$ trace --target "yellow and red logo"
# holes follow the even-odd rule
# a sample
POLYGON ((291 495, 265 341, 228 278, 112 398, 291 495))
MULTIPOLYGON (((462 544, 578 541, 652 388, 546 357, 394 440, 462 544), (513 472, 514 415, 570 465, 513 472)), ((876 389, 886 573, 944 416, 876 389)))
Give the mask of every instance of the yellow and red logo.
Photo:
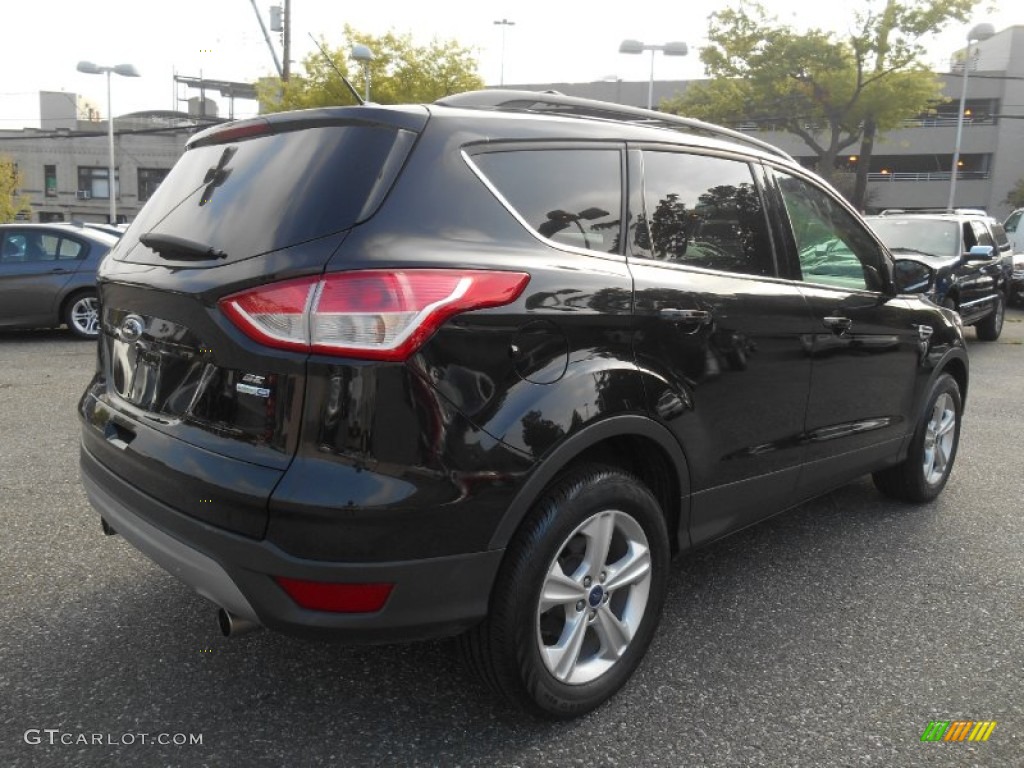
POLYGON ((988 740, 997 723, 993 721, 930 721, 919 740, 932 742, 941 741, 974 741, 979 742, 988 740))

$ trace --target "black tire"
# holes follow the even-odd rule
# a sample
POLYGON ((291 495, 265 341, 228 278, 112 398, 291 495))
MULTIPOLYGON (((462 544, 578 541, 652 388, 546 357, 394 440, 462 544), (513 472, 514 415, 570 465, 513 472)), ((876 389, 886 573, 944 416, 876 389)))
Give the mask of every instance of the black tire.
POLYGON ((95 290, 83 290, 72 295, 65 302, 62 320, 73 334, 79 338, 89 340, 96 340, 99 335, 100 323, 99 300, 95 290))
POLYGON ((637 478, 618 469, 599 465, 585 465, 571 470, 553 483, 530 511, 508 548, 493 589, 488 618, 458 639, 460 650, 470 669, 500 694, 536 716, 565 720, 586 713, 606 701, 628 680, 646 652, 659 620, 665 596, 670 551, 665 520, 657 500, 637 478), (541 612, 542 588, 549 588, 549 609, 541 612), (600 539, 610 540, 602 557, 600 539))
POLYGON ((907 457, 901 464, 873 473, 873 479, 877 488, 886 495, 900 500, 918 503, 930 501, 937 497, 946 485, 955 460, 959 440, 962 412, 962 401, 959 385, 950 374, 941 374, 934 383, 918 422, 907 457))
POLYGON ((975 324, 977 339, 984 341, 994 341, 999 338, 1003 326, 1005 313, 1005 300, 1002 292, 996 292, 996 305, 993 311, 982 320, 975 324))

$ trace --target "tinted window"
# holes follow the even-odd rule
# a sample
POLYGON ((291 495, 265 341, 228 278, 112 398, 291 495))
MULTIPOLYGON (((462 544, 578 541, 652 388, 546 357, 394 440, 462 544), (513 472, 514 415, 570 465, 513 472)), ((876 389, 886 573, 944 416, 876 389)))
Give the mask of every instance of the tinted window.
POLYGON ((798 252, 803 280, 853 290, 879 290, 878 278, 872 275, 872 270, 880 270, 884 260, 882 252, 866 228, 839 203, 823 190, 797 178, 779 174, 779 185, 789 216, 798 252))
POLYGON ((621 225, 621 153, 613 149, 538 149, 488 153, 474 156, 473 161, 509 204, 530 227, 545 237, 559 243, 602 252, 619 252, 621 225))
POLYGON ((1002 224, 993 221, 990 228, 999 251, 1007 250, 1009 246, 1009 240, 1005 230, 1002 224))
POLYGON ((747 163, 713 157, 647 150, 644 154, 644 177, 646 233, 636 232, 631 245, 633 255, 706 268, 758 275, 771 275, 775 272, 771 245, 761 199, 747 163))
POLYGON ((8 231, 3 234, 2 248, 0 246, 0 259, 5 263, 20 263, 26 261, 26 238, 23 233, 15 231, 8 231))
POLYGON ((131 260, 165 263, 137 244, 137 235, 153 232, 174 235, 226 252, 230 260, 273 251, 348 228, 373 211, 363 211, 369 200, 379 200, 381 183, 390 184, 398 165, 386 165, 393 150, 404 158, 413 137, 409 132, 382 126, 329 126, 292 131, 228 144, 208 145, 188 150, 156 189, 131 228, 131 241, 123 240, 119 250, 131 260))
POLYGON ((977 221, 971 221, 974 232, 976 245, 989 246, 995 247, 995 243, 991 234, 988 228, 983 222, 977 221))
POLYGON ((59 238, 36 230, 17 230, 4 233, 3 243, 0 258, 4 263, 17 263, 55 260, 57 254, 59 238))

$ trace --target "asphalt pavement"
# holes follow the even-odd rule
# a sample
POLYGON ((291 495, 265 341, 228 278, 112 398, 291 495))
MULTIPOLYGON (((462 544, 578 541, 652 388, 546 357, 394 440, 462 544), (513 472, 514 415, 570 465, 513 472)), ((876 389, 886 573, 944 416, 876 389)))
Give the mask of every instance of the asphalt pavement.
POLYGON ((505 706, 463 671, 450 641, 378 647, 349 647, 262 632, 228 640, 218 634, 214 608, 114 536, 105 538, 79 484, 76 403, 94 367, 94 347, 59 332, 0 333, 0 714, 0 766, 717 766, 1024 766, 1024 464, 1021 460, 1024 357, 1024 311, 1010 310, 1001 340, 983 344, 968 330, 972 375, 957 464, 945 492, 934 503, 913 507, 882 498, 866 478, 675 562, 664 619, 647 658, 625 690, 597 712, 571 723, 541 723, 505 706), (921 742, 930 721, 996 721, 988 742, 921 742))

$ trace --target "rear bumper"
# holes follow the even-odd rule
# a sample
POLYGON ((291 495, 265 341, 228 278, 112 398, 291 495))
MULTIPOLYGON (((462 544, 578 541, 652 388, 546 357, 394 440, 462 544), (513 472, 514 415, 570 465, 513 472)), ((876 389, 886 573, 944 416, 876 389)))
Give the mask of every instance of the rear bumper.
POLYGON ((177 512, 165 503, 143 493, 105 467, 83 445, 80 460, 82 482, 92 506, 120 534, 146 556, 217 605, 241 617, 288 634, 334 638, 350 642, 389 642, 455 634, 479 621, 486 614, 489 594, 504 551, 496 550, 409 561, 343 563, 307 560, 290 555, 272 544, 225 531, 177 512), (381 610, 370 613, 334 613, 302 609, 275 583, 274 576, 329 582, 353 583, 384 582, 395 585, 381 610))

